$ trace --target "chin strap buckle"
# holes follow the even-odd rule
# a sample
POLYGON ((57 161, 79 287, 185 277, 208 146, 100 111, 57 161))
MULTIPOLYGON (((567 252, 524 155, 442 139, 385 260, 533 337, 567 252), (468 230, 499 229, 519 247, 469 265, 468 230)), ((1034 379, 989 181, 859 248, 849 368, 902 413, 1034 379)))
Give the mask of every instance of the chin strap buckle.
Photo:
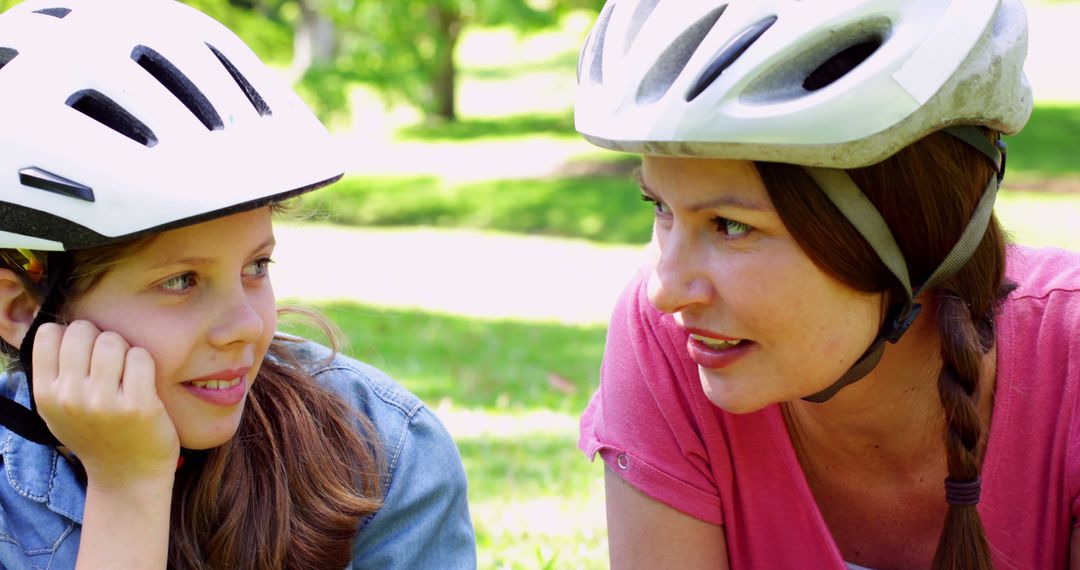
POLYGON ((914 303, 908 308, 904 305, 898 306, 895 312, 890 319, 891 323, 882 333, 883 337, 892 344, 896 344, 901 338, 921 312, 922 304, 914 303))

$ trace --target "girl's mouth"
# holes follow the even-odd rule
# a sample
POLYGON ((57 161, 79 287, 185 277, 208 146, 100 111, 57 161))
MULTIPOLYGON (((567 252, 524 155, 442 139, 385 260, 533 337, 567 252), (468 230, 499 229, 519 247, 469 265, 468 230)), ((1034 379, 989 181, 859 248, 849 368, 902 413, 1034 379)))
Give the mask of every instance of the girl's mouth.
POLYGON ((246 398, 247 388, 244 376, 239 376, 230 380, 211 379, 205 380, 194 380, 185 382, 181 385, 191 394, 209 404, 228 407, 234 406, 242 402, 246 398))
POLYGON ((241 382, 241 378, 238 377, 231 380, 204 380, 206 381, 194 380, 189 383, 198 388, 213 390, 225 390, 235 386, 241 382))

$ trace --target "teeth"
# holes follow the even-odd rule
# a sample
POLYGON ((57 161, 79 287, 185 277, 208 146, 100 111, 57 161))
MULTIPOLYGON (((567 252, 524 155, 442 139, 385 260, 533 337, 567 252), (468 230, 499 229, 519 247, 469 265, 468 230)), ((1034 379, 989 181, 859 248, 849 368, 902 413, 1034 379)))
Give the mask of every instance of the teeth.
POLYGON ((692 338, 714 348, 723 349, 733 347, 741 343, 742 339, 730 340, 720 340, 707 337, 696 334, 691 334, 692 338))
POLYGON ((239 377, 232 380, 218 380, 196 381, 191 382, 195 387, 214 390, 224 390, 238 385, 241 380, 239 377))

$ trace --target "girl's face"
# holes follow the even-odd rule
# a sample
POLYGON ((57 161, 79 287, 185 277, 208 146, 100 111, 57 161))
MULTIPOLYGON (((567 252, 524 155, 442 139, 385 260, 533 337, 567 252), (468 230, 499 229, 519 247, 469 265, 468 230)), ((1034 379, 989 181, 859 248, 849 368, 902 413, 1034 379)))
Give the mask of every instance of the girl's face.
POLYGON ((656 204, 653 246, 656 253, 647 293, 658 310, 673 314, 676 322, 690 333, 687 350, 697 364, 703 389, 712 403, 731 412, 752 412, 770 404, 808 396, 832 384, 861 356, 878 332, 883 295, 863 293, 847 287, 819 269, 794 240, 781 221, 752 162, 645 155, 642 170, 643 198, 656 204))
POLYGON ((96 286, 69 306, 68 319, 86 319, 102 330, 117 332, 133 346, 145 347, 156 363, 156 391, 177 429, 181 446, 190 449, 206 449, 222 445, 235 434, 249 390, 273 337, 276 325, 276 304, 267 270, 274 244, 270 210, 266 207, 162 233, 147 245, 109 269, 96 286))

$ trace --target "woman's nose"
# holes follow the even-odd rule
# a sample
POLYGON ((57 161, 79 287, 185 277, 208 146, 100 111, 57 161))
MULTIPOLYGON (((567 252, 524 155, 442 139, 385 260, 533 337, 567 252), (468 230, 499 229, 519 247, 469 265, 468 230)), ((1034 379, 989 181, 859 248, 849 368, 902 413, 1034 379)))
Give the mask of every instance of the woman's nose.
POLYGON ((714 301, 716 292, 709 275, 708 257, 703 249, 708 245, 699 243, 695 237, 676 227, 670 230, 663 236, 658 235, 654 245, 654 262, 648 285, 648 296, 653 305, 662 312, 674 314, 692 308, 707 305, 714 301))

